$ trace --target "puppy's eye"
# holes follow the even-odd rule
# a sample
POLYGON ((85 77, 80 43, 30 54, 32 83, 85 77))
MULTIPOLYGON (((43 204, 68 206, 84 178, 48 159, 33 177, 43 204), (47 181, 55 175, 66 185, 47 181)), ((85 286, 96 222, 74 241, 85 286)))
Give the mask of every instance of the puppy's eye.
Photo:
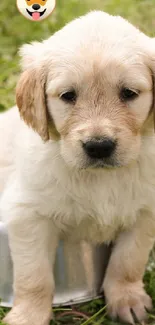
POLYGON ((132 90, 128 88, 124 88, 121 90, 120 97, 121 99, 125 101, 128 101, 133 100, 138 97, 139 93, 138 91, 132 90))
POLYGON ((60 95, 60 98, 64 101, 70 103, 75 103, 77 96, 75 91, 73 90, 71 91, 69 91, 64 93, 60 95))

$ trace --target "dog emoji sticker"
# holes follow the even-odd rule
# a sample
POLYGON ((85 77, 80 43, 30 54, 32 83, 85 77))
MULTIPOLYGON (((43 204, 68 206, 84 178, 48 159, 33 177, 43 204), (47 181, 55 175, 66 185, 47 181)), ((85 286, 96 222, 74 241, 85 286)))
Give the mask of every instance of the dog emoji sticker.
POLYGON ((53 11, 55 7, 55 1, 57 0, 17 0, 17 7, 20 13, 26 18, 32 21, 40 21, 48 17, 53 11))

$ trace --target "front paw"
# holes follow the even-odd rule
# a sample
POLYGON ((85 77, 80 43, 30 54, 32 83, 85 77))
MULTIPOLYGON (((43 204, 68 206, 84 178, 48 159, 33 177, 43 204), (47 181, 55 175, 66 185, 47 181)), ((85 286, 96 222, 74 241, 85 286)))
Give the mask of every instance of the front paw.
POLYGON ((108 311, 110 316, 115 319, 115 318, 119 317, 122 321, 127 322, 131 324, 135 324, 135 318, 140 321, 146 320, 147 316, 146 310, 151 310, 152 306, 151 298, 147 295, 143 288, 143 284, 141 281, 134 283, 126 282, 122 282, 110 281, 110 279, 105 282, 103 286, 107 302, 108 311))
POLYGON ((20 304, 18 305, 13 307, 12 309, 6 316, 3 320, 4 324, 13 325, 48 325, 50 321, 52 313, 51 308, 50 310, 46 310, 42 308, 35 307, 34 304, 20 304))

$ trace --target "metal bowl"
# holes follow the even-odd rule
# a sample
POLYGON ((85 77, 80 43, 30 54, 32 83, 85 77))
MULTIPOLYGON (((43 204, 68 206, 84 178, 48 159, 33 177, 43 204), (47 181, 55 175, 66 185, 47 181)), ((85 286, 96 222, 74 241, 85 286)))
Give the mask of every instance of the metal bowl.
MULTIPOLYGON (((63 305, 67 305, 84 302, 96 298, 100 296, 100 289, 104 276, 110 253, 110 247, 103 245, 99 245, 95 247, 88 243, 83 241, 75 244, 71 243, 68 241, 60 241, 57 252, 54 270, 56 288, 53 305, 58 306, 63 305)), ((8 242, 8 238, 6 229, 3 223, 0 221, 0 301, 1 299, 0 305, 8 307, 11 307, 13 302, 13 291, 12 287, 13 279, 13 271, 8 242)))

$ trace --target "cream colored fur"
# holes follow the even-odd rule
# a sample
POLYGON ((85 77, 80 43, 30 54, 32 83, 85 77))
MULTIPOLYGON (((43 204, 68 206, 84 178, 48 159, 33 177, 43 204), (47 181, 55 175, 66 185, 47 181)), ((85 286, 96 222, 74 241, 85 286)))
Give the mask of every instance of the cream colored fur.
POLYGON ((146 263, 155 238, 155 138, 153 126, 153 115, 150 111, 153 104, 153 75, 155 71, 155 45, 152 39, 144 35, 122 18, 114 17, 102 12, 93 12, 72 22, 46 41, 25 46, 21 49, 23 73, 17 89, 17 100, 21 116, 26 122, 21 121, 16 107, 0 116, 0 185, 3 192, 1 203, 1 218, 7 224, 14 267, 14 290, 15 296, 14 307, 4 320, 10 325, 47 325, 51 316, 50 306, 54 292, 54 282, 50 260, 54 263, 55 252, 59 238, 65 235, 70 236, 70 240, 86 239, 96 243, 113 241, 115 244, 103 285, 110 314, 114 317, 119 316, 122 320, 133 323, 130 307, 134 310, 138 318, 142 320, 146 317, 145 306, 151 309, 151 300, 144 291, 142 281, 146 263), (92 168, 83 151, 81 143, 95 136, 110 136, 116 138, 118 143, 114 160, 118 161, 120 167, 92 168), (118 93, 122 85, 140 91, 138 98, 124 104, 120 101, 118 93), (70 104, 66 104, 59 98, 60 94, 70 89, 71 86, 78 90, 77 109, 70 104), (44 98, 44 88, 47 96, 48 114, 46 110, 46 104, 44 98), (53 136, 56 130, 57 138, 53 136))

